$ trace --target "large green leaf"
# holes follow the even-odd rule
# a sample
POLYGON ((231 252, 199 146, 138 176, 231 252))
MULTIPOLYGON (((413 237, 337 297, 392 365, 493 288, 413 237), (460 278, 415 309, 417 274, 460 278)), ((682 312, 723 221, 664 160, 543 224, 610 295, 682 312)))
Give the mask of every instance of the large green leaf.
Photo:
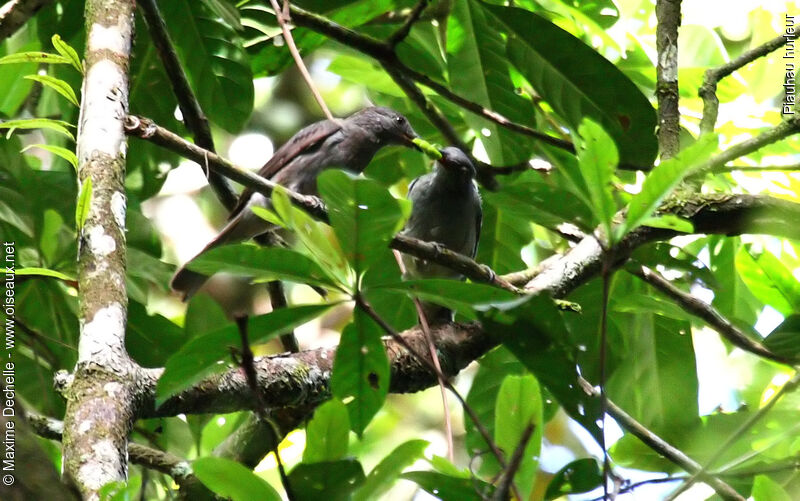
POLYGON ((494 488, 492 485, 475 478, 465 478, 455 477, 432 471, 413 471, 402 474, 401 477, 414 482, 427 492, 441 500, 478 501, 488 498, 493 492, 494 488))
MULTIPOLYGON (((533 107, 531 103, 516 93, 511 79, 502 36, 487 18, 486 13, 475 0, 465 0, 453 3, 453 10, 448 18, 447 35, 448 70, 452 90, 470 100, 499 113, 516 122, 533 125, 533 107)), ((499 165, 506 165, 528 160, 533 146, 529 138, 503 128, 497 124, 467 112, 463 117, 481 140, 491 161, 499 165)))
POLYGON ((716 135, 708 134, 703 136, 693 145, 685 149, 674 157, 662 162, 649 173, 645 179, 640 192, 632 198, 628 205, 627 216, 624 223, 618 230, 617 240, 644 222, 645 218, 651 216, 658 207, 661 202, 691 170, 707 160, 717 147, 718 139, 716 135))
POLYGON ((340 460, 347 452, 350 427, 347 407, 339 400, 333 399, 324 403, 315 410, 312 418, 306 427, 306 445, 303 455, 303 463, 314 463, 340 460))
POLYGON ((774 353, 787 357, 792 357, 797 358, 800 354, 800 314, 791 314, 764 339, 764 345, 774 353))
POLYGON ((338 461, 314 463, 301 463, 294 468, 289 475, 289 479, 295 499, 304 501, 308 500, 345 501, 351 499, 351 493, 363 483, 365 478, 361 464, 354 459, 346 459, 338 461))
POLYGON ((211 490, 222 497, 231 499, 235 501, 249 501, 257 499, 267 501, 273 500, 278 501, 282 499, 272 486, 243 465, 229 459, 214 457, 197 458, 192 464, 193 472, 198 479, 211 490))
POLYGON ((333 285, 331 278, 318 264, 308 257, 296 251, 277 247, 262 247, 249 244, 236 244, 215 248, 203 253, 188 263, 187 268, 209 275, 219 272, 224 272, 254 277, 259 280, 278 279, 284 279, 296 282, 329 287, 333 285))
POLYGON ((784 315, 800 311, 800 282, 793 276, 792 271, 771 252, 765 251, 755 257, 744 248, 740 248, 736 258, 736 269, 743 280, 754 295, 765 304, 769 305, 784 315))
MULTIPOLYGON (((479 360, 479 367, 466 398, 467 403, 473 410, 487 431, 494 437, 495 424, 495 404, 501 384, 507 375, 524 373, 524 367, 505 347, 501 346, 491 351, 479 360)), ((465 414, 464 419, 464 426, 466 435, 465 444, 468 452, 472 457, 488 450, 488 445, 472 420, 465 414)), ((491 454, 482 454, 481 473, 492 476, 500 472, 500 465, 491 454)))
MULTIPOLYGON (((167 360, 164 372, 157 383, 156 396, 158 406, 174 394, 189 387, 208 375, 226 370, 226 365, 216 362, 229 359, 231 349, 241 348, 241 341, 237 325, 230 324, 224 327, 194 338, 182 346, 180 350, 167 360)), ((315 318, 333 306, 333 304, 318 304, 312 305, 293 306, 279 309, 264 315, 250 318, 248 328, 250 343, 255 344, 264 342, 315 318)))
POLYGON ((614 189, 613 182, 613 176, 618 160, 617 149, 611 139, 599 124, 589 119, 584 119, 581 123, 575 136, 579 167, 587 189, 587 198, 591 203, 594 215, 605 231, 605 235, 608 240, 612 239, 611 223, 616 211, 616 205, 612 194, 614 189))
POLYGON ((411 440, 398 446, 382 460, 368 475, 365 482, 354 494, 352 500, 357 501, 367 501, 380 498, 395 482, 403 469, 410 466, 422 457, 429 443, 423 440, 411 440))
POLYGON ((129 301, 128 310, 128 318, 126 330, 126 348, 128 352, 136 362, 145 367, 158 367, 163 366, 170 356, 178 350, 185 340, 183 329, 166 318, 158 314, 149 314, 144 305, 135 301, 129 301))
POLYGON ((281 189, 275 189, 272 195, 272 205, 278 218, 283 226, 292 230, 299 239, 299 248, 315 261, 320 268, 343 290, 355 290, 356 278, 337 240, 332 233, 331 228, 325 224, 315 220, 304 211, 292 205, 286 193, 281 189))
POLYGON ((627 357, 626 362, 617 365, 606 385, 609 397, 641 423, 658 434, 668 437, 698 422, 698 381, 690 323, 644 312, 630 315, 622 314, 612 316, 623 334, 627 357))
POLYGON ((254 95, 253 79, 248 56, 242 46, 242 41, 234 29, 212 13, 203 2, 183 0, 173 0, 161 6, 168 29, 189 77, 192 87, 203 110, 211 121, 230 132, 238 132, 248 119, 253 109, 254 95))
POLYGON ((543 406, 539 385, 535 377, 528 375, 509 375, 504 379, 497 397, 495 411, 495 439, 497 446, 504 451, 508 464, 520 444, 524 433, 529 426, 533 426, 533 432, 525 445, 523 455, 513 481, 523 497, 529 496, 535 479, 543 433, 543 406))
POLYGON ((390 372, 389 361, 381 338, 384 333, 378 325, 359 308, 354 313, 353 322, 347 325, 342 332, 341 340, 336 352, 331 379, 331 389, 334 397, 347 402, 351 427, 360 437, 373 417, 382 406, 388 392, 390 372))
POLYGON ((583 458, 574 461, 565 466, 554 475, 547 488, 545 496, 546 501, 553 500, 562 497, 567 494, 574 494, 590 491, 602 485, 603 477, 600 466, 595 458, 583 458))
POLYGON ((610 62, 580 40, 537 14, 517 8, 480 4, 508 36, 507 50, 510 60, 535 89, 575 131, 583 119, 588 117, 600 123, 613 137, 620 152, 621 161, 643 166, 651 165, 657 153, 657 144, 655 136, 656 115, 648 100, 634 84, 610 62))
POLYGON ((576 349, 566 344, 569 336, 560 313, 550 298, 539 296, 531 296, 506 309, 494 309, 480 316, 481 323, 490 332, 497 336, 502 342, 558 401, 569 415, 588 430, 599 442, 601 432, 597 424, 601 417, 600 400, 586 395, 578 381, 579 374, 575 356, 576 349))
POLYGON ((361 177, 356 177, 339 170, 327 170, 320 175, 318 181, 319 192, 328 207, 329 218, 342 250, 358 276, 359 276, 384 254, 389 252, 388 243, 401 228, 410 210, 410 206, 408 202, 402 204, 377 182, 361 177))

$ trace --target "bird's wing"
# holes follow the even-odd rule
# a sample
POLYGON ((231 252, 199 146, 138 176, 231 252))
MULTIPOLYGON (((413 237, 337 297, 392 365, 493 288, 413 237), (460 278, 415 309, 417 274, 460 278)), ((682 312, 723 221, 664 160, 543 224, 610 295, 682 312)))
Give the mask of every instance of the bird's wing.
POLYGON ((471 256, 473 259, 477 256, 477 252, 480 239, 481 230, 482 224, 482 211, 481 202, 479 200, 478 204, 478 211, 476 221, 476 232, 475 241, 471 256))
MULTIPOLYGON (((323 120, 312 124, 300 130, 278 149, 258 172, 260 176, 266 179, 270 179, 302 152, 310 151, 315 144, 320 144, 328 137, 340 129, 340 124, 330 120, 323 120)), ((247 203, 254 191, 250 188, 245 188, 241 194, 237 204, 231 212, 230 218, 238 214, 247 203)))

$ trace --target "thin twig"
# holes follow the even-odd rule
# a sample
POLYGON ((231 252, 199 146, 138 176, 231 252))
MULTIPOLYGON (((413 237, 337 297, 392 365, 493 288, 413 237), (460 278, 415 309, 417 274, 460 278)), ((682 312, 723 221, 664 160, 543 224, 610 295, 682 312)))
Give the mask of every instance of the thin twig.
MULTIPOLYGON (((178 102, 184 122, 193 135, 196 145, 215 153, 214 143, 209 123, 193 91, 167 31, 166 25, 155 0, 139 0, 138 4, 142 13, 152 40, 170 82, 174 94, 178 102)), ((236 206, 238 197, 226 179, 214 171, 210 173, 206 170, 209 182, 217 197, 226 209, 231 210, 236 206)))
POLYGON ((800 383, 800 372, 796 372, 792 378, 788 381, 775 393, 771 399, 746 421, 739 426, 734 432, 728 435, 725 441, 711 456, 705 463, 700 470, 694 473, 677 489, 666 498, 665 501, 674 501, 681 494, 687 490, 700 478, 709 470, 713 467, 715 462, 738 440, 770 411, 785 394, 794 390, 800 383))
MULTIPOLYGON (((422 307, 420 300, 416 297, 411 297, 418 315, 420 327, 427 342, 431 359, 437 371, 437 377, 439 384, 441 394, 445 424, 445 432, 447 444, 448 458, 451 462, 454 460, 454 448, 453 433, 451 415, 447 398, 445 382, 439 376, 442 372, 441 365, 433 338, 430 332, 428 320, 422 307)), ((402 275, 405 276, 407 272, 399 251, 393 249, 393 254, 400 270, 402 275)))
POLYGON ((245 375, 249 387, 255 400, 255 412, 258 417, 273 432, 275 446, 273 450, 275 457, 281 481, 288 498, 291 501, 295 499, 290 483, 280 456, 278 434, 268 416, 265 403, 259 386, 256 369, 254 363, 254 356, 249 344, 248 333, 248 320, 246 316, 236 318, 241 342, 241 356, 240 365, 245 375))
POLYGON ((800 360, 779 355, 771 351, 762 344, 752 339, 744 332, 733 324, 711 305, 704 302, 691 294, 680 289, 653 270, 645 266, 627 269, 630 273, 638 277, 663 293, 670 298, 687 312, 703 320, 732 344, 741 349, 763 358, 787 365, 797 364, 800 360))
POLYGON ((517 446, 514 451, 510 459, 507 467, 504 471, 493 496, 491 501, 504 501, 509 499, 509 491, 513 481, 514 476, 521 466, 525 449, 532 436, 536 428, 535 424, 531 422, 524 428, 517 446))
POLYGON ((284 9, 281 9, 276 0, 270 0, 270 3, 275 13, 276 18, 282 32, 282 34, 296 65, 318 104, 322 110, 327 119, 333 121, 337 120, 331 112, 313 81, 307 68, 304 63, 288 26, 289 19, 284 16, 288 13, 289 0, 284 0, 284 9))
POLYGON ((800 163, 793 164, 782 166, 777 165, 773 166, 758 166, 736 165, 724 165, 713 169, 713 173, 743 172, 741 173, 756 172, 789 172, 800 171, 800 163))
POLYGON ((411 11, 402 26, 387 39, 387 43, 393 48, 408 36, 413 26, 419 19, 422 13, 428 5, 429 0, 419 0, 418 2, 411 11))
POLYGON ((705 72, 703 83, 698 92, 704 103, 702 119, 699 126, 702 134, 713 132, 718 115, 719 102, 716 92, 718 82, 732 73, 759 58, 763 57, 784 45, 788 40, 787 36, 780 35, 759 46, 747 51, 731 61, 718 67, 709 69, 705 72))

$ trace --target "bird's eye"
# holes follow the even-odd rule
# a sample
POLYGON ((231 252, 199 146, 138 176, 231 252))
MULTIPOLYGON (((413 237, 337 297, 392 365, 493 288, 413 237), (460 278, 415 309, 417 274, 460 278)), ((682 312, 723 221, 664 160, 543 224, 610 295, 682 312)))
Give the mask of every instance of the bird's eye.
POLYGON ((394 119, 396 123, 401 124, 404 122, 404 117, 400 116, 395 116, 394 119))

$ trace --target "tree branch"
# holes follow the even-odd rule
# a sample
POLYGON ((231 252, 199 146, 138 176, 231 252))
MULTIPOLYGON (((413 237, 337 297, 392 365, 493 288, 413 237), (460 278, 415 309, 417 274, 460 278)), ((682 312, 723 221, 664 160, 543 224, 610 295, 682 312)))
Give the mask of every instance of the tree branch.
POLYGON ((123 123, 128 107, 128 71, 132 39, 134 2, 130 0, 113 1, 89 0, 86 5, 88 34, 85 56, 86 74, 84 79, 77 140, 78 176, 83 192, 92 194, 85 221, 78 229, 78 264, 80 333, 78 359, 74 379, 66 391, 67 402, 64 426, 64 468, 66 477, 76 485, 85 499, 96 500, 103 485, 114 481, 124 481, 127 477, 127 438, 135 415, 134 402, 136 366, 125 351, 125 334, 127 317, 125 212, 126 200, 124 184, 125 172, 126 138, 123 123))
POLYGON ((11 36, 21 27, 42 7, 50 4, 53 0, 9 0, 0 7, 0 43, 11 36))
MULTIPOLYGON (((214 144, 209 123, 190 85, 166 28, 165 23, 155 0, 139 0, 138 4, 145 20, 152 40, 172 87, 173 92, 178 102, 184 122, 193 135, 195 143, 208 151, 215 152, 214 144)), ((238 197, 225 178, 214 172, 207 172, 208 180, 217 197, 226 209, 231 210, 236 206, 238 197)))
POLYGON ((800 360, 782 356, 774 353, 768 349, 762 344, 755 341, 744 332, 735 326, 712 306, 704 302, 698 298, 680 289, 656 272, 644 266, 632 268, 628 268, 628 271, 663 293, 689 313, 703 320, 732 344, 743 350, 769 360, 788 365, 797 364, 800 360))
POLYGON ((421 15, 428 5, 429 0, 419 0, 411 11, 401 27, 396 32, 391 35, 387 41, 387 42, 393 49, 398 44, 407 38, 414 24, 419 20, 421 15))
POLYGON ((658 122, 657 135, 662 158, 667 159, 677 154, 680 148, 679 138, 680 128, 678 73, 678 31, 681 21, 680 0, 657 0, 655 9, 657 20, 656 34, 657 56, 657 73, 656 94, 658 101, 658 122))
POLYGON ((785 45, 788 40, 785 36, 781 35, 742 54, 733 60, 716 68, 709 69, 705 72, 703 82, 698 93, 704 103, 703 112, 699 128, 702 134, 713 132, 718 114, 719 102, 716 92, 719 81, 730 75, 735 71, 785 45))

